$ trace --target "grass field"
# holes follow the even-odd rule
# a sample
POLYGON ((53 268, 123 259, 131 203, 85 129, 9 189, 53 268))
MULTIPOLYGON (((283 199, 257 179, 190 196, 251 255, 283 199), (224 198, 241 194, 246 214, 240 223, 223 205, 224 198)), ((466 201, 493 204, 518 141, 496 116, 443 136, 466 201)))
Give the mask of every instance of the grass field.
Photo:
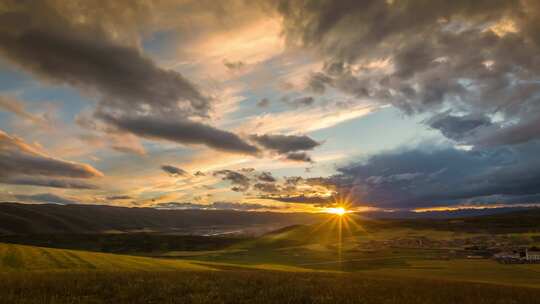
POLYGON ((113 270, 120 271, 124 270, 133 271, 139 270, 150 271, 177 270, 207 270, 211 268, 179 260, 170 260, 121 255, 56 249, 0 243, 0 272, 48 271, 75 270, 97 270, 108 271, 113 270))
MULTIPOLYGON (((420 235, 439 240, 475 236, 471 233, 406 228, 400 229, 356 229, 343 234, 341 244, 337 242, 337 233, 333 227, 315 225, 291 227, 253 239, 242 240, 227 247, 203 245, 196 248, 221 248, 216 250, 193 250, 151 251, 146 257, 0 243, 0 303, 32 304, 37 303, 277 303, 449 303, 501 303, 540 303, 540 265, 504 265, 488 259, 445 258, 449 249, 421 248, 399 248, 391 247, 374 249, 366 246, 371 239, 380 240, 420 235)), ((535 238, 536 233, 530 235, 516 234, 517 238, 535 238)))
POLYGON ((487 304, 537 303, 540 296, 540 290, 523 287, 501 287, 497 285, 451 282, 442 280, 400 279, 373 277, 356 274, 306 273, 257 271, 226 270, 220 271, 182 272, 175 271, 159 272, 71 272, 37 273, 22 272, 9 275, 0 275, 0 304, 94 303, 245 303, 313 303, 414 304, 440 303, 487 304))

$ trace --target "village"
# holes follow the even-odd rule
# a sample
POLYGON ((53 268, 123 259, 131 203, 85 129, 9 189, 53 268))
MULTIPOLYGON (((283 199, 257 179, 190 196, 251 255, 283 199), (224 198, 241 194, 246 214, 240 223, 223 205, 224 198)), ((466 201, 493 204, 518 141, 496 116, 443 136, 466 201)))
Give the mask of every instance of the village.
POLYGON ((361 246, 370 250, 395 249, 414 249, 437 250, 441 253, 439 257, 445 259, 457 258, 476 259, 493 259, 504 264, 533 264, 540 263, 540 248, 535 246, 536 243, 527 238, 503 235, 486 235, 465 238, 443 239, 433 239, 423 236, 396 238, 385 240, 370 240, 362 243, 361 246))

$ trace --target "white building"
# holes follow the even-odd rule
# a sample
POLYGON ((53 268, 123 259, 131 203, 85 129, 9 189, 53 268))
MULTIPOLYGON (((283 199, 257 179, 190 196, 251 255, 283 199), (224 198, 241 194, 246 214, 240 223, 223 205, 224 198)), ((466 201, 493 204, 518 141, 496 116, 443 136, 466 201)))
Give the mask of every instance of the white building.
POLYGON ((526 260, 531 261, 540 261, 540 250, 534 250, 526 249, 526 257, 525 255, 526 260))

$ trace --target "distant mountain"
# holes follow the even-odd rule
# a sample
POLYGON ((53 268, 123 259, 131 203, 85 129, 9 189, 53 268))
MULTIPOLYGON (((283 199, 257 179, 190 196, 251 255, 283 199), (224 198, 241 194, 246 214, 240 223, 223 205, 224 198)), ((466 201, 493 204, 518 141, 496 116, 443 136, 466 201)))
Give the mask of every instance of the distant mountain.
POLYGON ((540 211, 540 208, 530 207, 502 207, 498 208, 462 209, 452 210, 430 211, 421 212, 405 211, 386 212, 382 211, 373 211, 361 213, 363 217, 375 219, 445 219, 471 217, 493 215, 511 213, 523 211, 540 211))
MULTIPOLYGON (((328 218, 329 214, 299 213, 254 212, 223 210, 160 210, 152 208, 133 208, 98 205, 64 205, 42 204, 0 203, 0 234, 37 234, 125 232, 148 232, 219 235, 224 231, 235 231, 258 226, 276 229, 297 224, 312 224, 328 218)), ((540 222, 540 208, 498 208, 494 209, 477 209, 418 213, 412 212, 380 212, 358 213, 359 217, 367 219, 385 219, 391 222, 414 227, 428 227, 440 229, 472 229, 476 227, 508 229, 513 228, 528 229, 540 222), (458 223, 453 219, 465 219, 458 223)), ((270 231, 262 229, 261 232, 270 231)))
POLYGON ((380 219, 372 222, 376 225, 383 226, 394 226, 405 227, 413 229, 431 229, 449 231, 454 231, 474 233, 478 232, 487 233, 509 233, 540 232, 540 208, 530 208, 523 210, 517 210, 509 208, 505 212, 501 212, 493 214, 472 214, 468 213, 463 216, 411 218, 380 219))
POLYGON ((0 203, 0 234, 27 234, 82 233, 98 233, 114 231, 126 232, 137 231, 178 232, 188 232, 197 229, 214 229, 211 227, 244 227, 258 225, 272 225, 276 229, 287 225, 312 223, 320 220, 327 215, 307 213, 248 212, 222 210, 160 210, 152 208, 133 208, 98 205, 65 205, 41 204, 0 203))

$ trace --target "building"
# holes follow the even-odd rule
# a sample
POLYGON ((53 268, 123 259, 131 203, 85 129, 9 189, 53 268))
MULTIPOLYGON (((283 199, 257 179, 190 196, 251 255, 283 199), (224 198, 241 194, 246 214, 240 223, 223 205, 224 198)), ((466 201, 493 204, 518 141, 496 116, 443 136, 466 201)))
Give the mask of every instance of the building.
POLYGON ((536 262, 540 262, 540 249, 536 248, 531 248, 533 249, 526 249, 525 256, 526 260, 529 261, 536 262))
POLYGON ((499 262, 505 264, 540 264, 540 249, 535 247, 530 248, 520 248, 520 249, 508 252, 501 252, 494 255, 493 254, 493 258, 499 262))

